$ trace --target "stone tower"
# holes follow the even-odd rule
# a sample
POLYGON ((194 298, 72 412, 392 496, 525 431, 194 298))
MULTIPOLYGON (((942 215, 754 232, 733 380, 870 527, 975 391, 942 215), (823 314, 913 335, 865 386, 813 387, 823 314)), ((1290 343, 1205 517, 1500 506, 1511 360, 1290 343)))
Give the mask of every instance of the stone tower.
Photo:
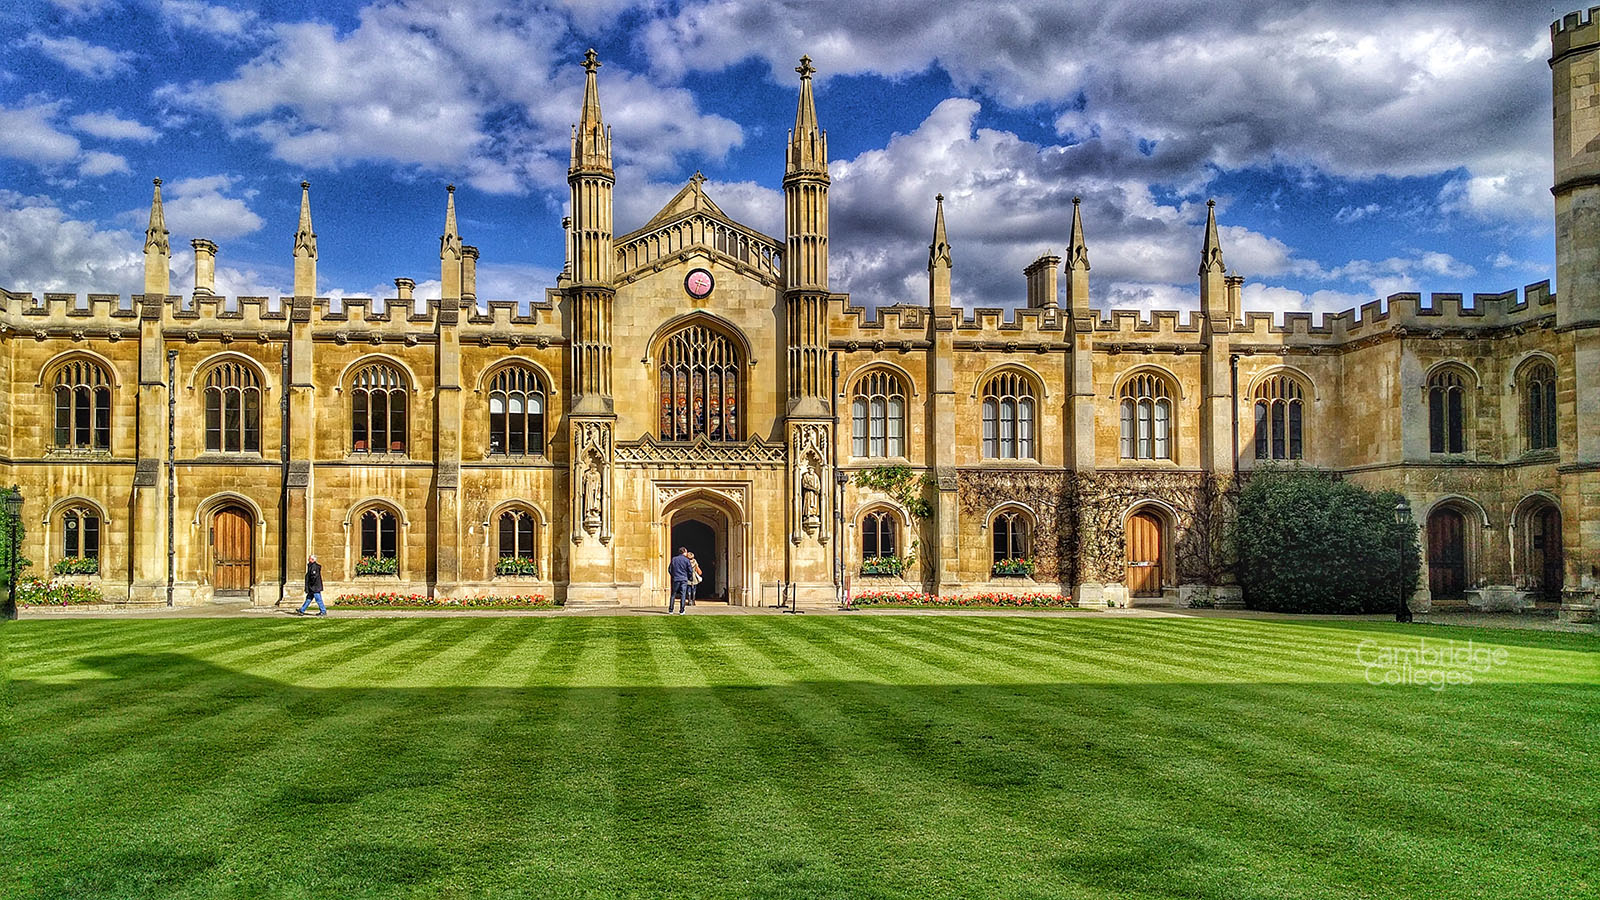
POLYGON ((609 128, 603 124, 597 86, 598 57, 591 47, 584 56, 585 92, 580 119, 573 132, 568 180, 571 192, 572 246, 572 277, 567 289, 568 332, 571 340, 567 495, 572 550, 567 602, 575 605, 617 602, 612 538, 612 468, 615 415, 612 380, 612 321, 615 296, 613 203, 614 177, 609 128))
POLYGON ((164 223, 164 211, 161 190, 162 181, 158 178, 153 181, 154 189, 144 247, 144 293, 147 297, 164 298, 170 291, 170 265, 171 257, 169 232, 164 223))
POLYGON ((820 129, 814 103, 811 78, 815 71, 808 56, 803 56, 796 71, 800 76, 800 89, 794 128, 790 135, 784 180, 786 237, 784 260, 784 305, 786 310, 787 390, 786 441, 789 453, 790 554, 787 576, 808 602, 818 602, 835 590, 827 544, 838 522, 834 519, 836 503, 830 430, 832 410, 828 315, 828 159, 825 133, 820 129))
POLYGON ((1200 303, 1207 340, 1203 351, 1201 443, 1201 469, 1219 473, 1231 472, 1234 466, 1232 389, 1230 381, 1232 315, 1229 310, 1227 276, 1215 213, 1215 200, 1207 200, 1207 221, 1198 275, 1200 279, 1200 303))
POLYGON ((309 197, 309 182, 301 181, 302 194, 300 214, 293 248, 294 266, 294 297, 309 298, 315 297, 316 288, 318 251, 316 237, 312 224, 309 197))
POLYGON ((1600 82, 1600 6, 1583 13, 1573 12, 1551 26, 1552 55, 1554 163, 1557 287, 1557 327, 1573 343, 1572 374, 1577 380, 1573 394, 1587 404, 1562 411, 1571 440, 1571 458, 1564 451, 1563 462, 1600 463, 1600 82))

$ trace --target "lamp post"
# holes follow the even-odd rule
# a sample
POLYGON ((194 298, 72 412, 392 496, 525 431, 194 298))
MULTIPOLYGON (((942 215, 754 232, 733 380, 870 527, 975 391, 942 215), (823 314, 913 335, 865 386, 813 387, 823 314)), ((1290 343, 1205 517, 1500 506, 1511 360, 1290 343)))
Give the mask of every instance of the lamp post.
POLYGON ((1406 500, 1402 499, 1394 506, 1394 518, 1396 527, 1398 596, 1395 614, 1396 621, 1400 623, 1409 623, 1413 621, 1406 591, 1406 581, 1404 577, 1404 560, 1407 534, 1406 529, 1410 522, 1410 506, 1406 500))
POLYGON ((9 584, 3 607, 0 607, 0 619, 11 620, 17 619, 16 590, 18 574, 18 546, 17 527, 21 513, 23 498, 19 488, 14 486, 0 493, 0 504, 3 504, 7 517, 8 533, 6 537, 9 554, 9 584))

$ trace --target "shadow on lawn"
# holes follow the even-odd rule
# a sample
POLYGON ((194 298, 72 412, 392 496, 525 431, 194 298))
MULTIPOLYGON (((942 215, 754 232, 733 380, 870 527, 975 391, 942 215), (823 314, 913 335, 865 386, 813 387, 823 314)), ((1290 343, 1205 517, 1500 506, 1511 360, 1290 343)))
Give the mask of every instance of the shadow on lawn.
POLYGON ((0 879, 6 897, 289 896, 915 896, 1115 893, 1119 896, 1335 897, 1424 891, 1434 896, 1579 896, 1595 834, 1581 773, 1598 763, 1590 736, 1599 721, 1591 685, 1476 685, 1441 691, 1356 684, 898 685, 852 681, 698 687, 299 687, 174 654, 125 654, 82 661, 114 678, 58 683, 14 681, 18 728, 4 748, 14 761, 0 780, 13 807, 0 828, 14 867, 0 879))

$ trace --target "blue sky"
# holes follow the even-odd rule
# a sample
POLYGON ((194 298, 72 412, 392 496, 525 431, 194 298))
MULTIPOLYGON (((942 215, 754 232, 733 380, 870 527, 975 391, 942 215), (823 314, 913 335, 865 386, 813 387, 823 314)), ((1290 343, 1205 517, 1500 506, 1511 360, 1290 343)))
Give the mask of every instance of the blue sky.
POLYGON ((1227 263, 1246 277, 1248 308, 1336 310, 1398 291, 1497 292, 1553 276, 1548 26, 1568 8, 1523 2, 993 2, 698 0, 677 3, 553 2, 222 3, 205 0, 19 0, 0 13, 12 47, 0 70, 0 285, 14 291, 139 292, 140 251, 152 177, 164 179, 177 290, 192 286, 191 237, 219 242, 218 289, 231 295, 287 293, 300 180, 311 180, 323 295, 389 297, 400 275, 435 297, 446 183, 455 183, 464 240, 481 248, 480 299, 540 298, 561 265, 568 131, 579 109, 584 48, 599 50, 602 108, 615 133, 618 233, 638 227, 698 169, 723 210, 768 234, 781 235, 783 143, 795 111, 797 57, 807 52, 818 66, 817 106, 832 152, 833 285, 866 306, 923 301, 934 193, 945 194, 957 300, 965 306, 1015 306, 1024 296, 1023 268, 1046 249, 1064 250, 1073 195, 1082 195, 1096 303, 1104 307, 1192 308, 1205 199, 1217 198, 1227 263))

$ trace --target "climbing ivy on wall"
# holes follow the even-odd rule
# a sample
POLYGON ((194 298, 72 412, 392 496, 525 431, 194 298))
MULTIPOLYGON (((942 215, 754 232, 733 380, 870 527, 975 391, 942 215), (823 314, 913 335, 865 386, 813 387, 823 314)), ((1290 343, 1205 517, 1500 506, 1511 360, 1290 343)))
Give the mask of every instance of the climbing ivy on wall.
POLYGON ((858 486, 878 491, 898 501, 910 516, 920 519, 927 519, 932 513, 931 505, 923 496, 924 489, 936 483, 930 475, 919 475, 906 465, 883 465, 853 473, 852 479, 858 486))

